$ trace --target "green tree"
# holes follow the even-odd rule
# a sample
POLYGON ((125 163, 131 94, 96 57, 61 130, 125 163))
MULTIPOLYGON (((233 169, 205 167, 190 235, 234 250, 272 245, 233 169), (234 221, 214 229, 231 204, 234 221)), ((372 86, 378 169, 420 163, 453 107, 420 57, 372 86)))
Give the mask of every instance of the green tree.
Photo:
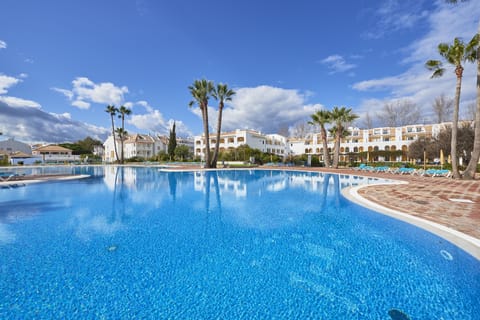
MULTIPOLYGON (((117 111, 119 114, 118 116, 121 120, 122 125, 121 127, 125 134, 124 138, 126 138, 127 132, 126 134, 125 127, 125 117, 126 115, 130 115, 132 113, 131 109, 128 108, 122 105, 117 111)), ((121 146, 121 155, 120 160, 123 165, 124 162, 124 146, 123 142, 124 142, 122 139, 121 146)))
POLYGON ((118 153, 117 149, 115 133, 115 127, 114 118, 118 111, 118 109, 113 105, 108 105, 106 108, 105 113, 106 111, 109 115, 110 113, 111 120, 112 134, 114 149, 115 156, 117 163, 119 160, 118 153))
MULTIPOLYGON (((466 44, 459 38, 455 38, 452 44, 442 43, 438 45, 438 51, 445 61, 454 66, 457 80, 456 84, 453 115, 452 128, 451 153, 452 153, 452 172, 453 178, 460 179, 460 175, 458 167, 457 150, 458 120, 460 100, 461 88, 463 73, 464 68, 462 64, 466 62, 473 62, 476 58, 476 49, 478 45, 478 35, 475 35, 470 42, 466 44)), ((429 60, 425 63, 428 70, 433 71, 432 78, 441 77, 445 71, 442 61, 438 60, 429 60)))
POLYGON ((59 146, 72 150, 72 154, 77 155, 86 154, 90 153, 90 151, 82 148, 82 146, 77 143, 60 143, 59 146))
POLYGON ((80 149, 88 151, 89 154, 93 153, 95 145, 96 146, 101 146, 102 144, 102 142, 98 140, 92 138, 88 136, 85 139, 77 141, 77 144, 82 148, 80 149))
MULTIPOLYGON (((457 142, 457 157, 463 157, 465 161, 470 163, 471 159, 471 155, 474 147, 474 128, 467 124, 458 127, 457 142)), ((441 148, 443 150, 445 155, 451 155, 450 142, 451 141, 452 129, 450 126, 445 129, 441 130, 434 140, 434 144, 437 146, 436 153, 438 158, 438 156, 441 148)))
POLYGON ((180 160, 183 161, 187 159, 191 158, 191 153, 189 148, 187 145, 179 144, 175 149, 175 157, 180 160))
POLYGON ((189 104, 190 108, 196 103, 200 109, 202 113, 202 119, 204 132, 205 146, 205 167, 209 169, 211 165, 210 158, 210 138, 209 134, 208 113, 208 101, 212 94, 214 90, 214 86, 213 82, 205 79, 200 80, 195 80, 193 84, 188 87, 193 98, 193 99, 189 104))
POLYGON ((212 95, 219 103, 218 107, 217 130, 215 147, 214 154, 212 160, 211 167, 215 168, 217 163, 219 148, 221 130, 222 118, 222 114, 224 106, 224 101, 231 101, 233 96, 236 94, 233 90, 228 88, 227 84, 220 83, 213 91, 212 95))
POLYGON ((167 152, 163 150, 162 150, 158 152, 156 156, 156 160, 159 161, 167 161, 169 160, 169 156, 167 152))
POLYGON ((334 168, 338 168, 340 149, 341 140, 345 130, 345 126, 353 121, 358 118, 358 115, 352 113, 352 109, 344 106, 340 107, 334 106, 331 112, 331 119, 336 129, 335 132, 335 143, 333 165, 334 168))
POLYGON ((175 152, 177 145, 175 127, 176 129, 176 125, 174 121, 171 131, 170 129, 168 148, 168 154, 171 162, 173 160, 175 156, 175 152))
POLYGON ((312 125, 317 125, 320 127, 320 131, 322 140, 323 148, 323 154, 324 162, 326 167, 330 167, 330 155, 328 150, 327 131, 325 125, 329 124, 332 120, 330 111, 325 110, 320 110, 315 113, 316 114, 311 115, 311 117, 312 121, 307 122, 312 125))

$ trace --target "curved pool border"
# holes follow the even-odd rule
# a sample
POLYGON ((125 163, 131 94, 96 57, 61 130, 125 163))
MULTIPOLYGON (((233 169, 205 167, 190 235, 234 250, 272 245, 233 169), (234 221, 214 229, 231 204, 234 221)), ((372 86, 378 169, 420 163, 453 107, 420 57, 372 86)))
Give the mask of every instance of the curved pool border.
MULTIPOLYGON (((431 221, 411 215, 407 212, 403 212, 385 207, 378 203, 369 200, 361 196, 358 192, 359 189, 369 187, 369 185, 360 185, 358 186, 348 187, 341 189, 342 195, 350 201, 374 211, 411 224, 423 229, 449 241, 470 254, 480 261, 480 240, 459 231, 431 221)), ((375 185, 406 184, 409 182, 394 180, 392 178, 391 182, 385 183, 378 183, 375 185)))

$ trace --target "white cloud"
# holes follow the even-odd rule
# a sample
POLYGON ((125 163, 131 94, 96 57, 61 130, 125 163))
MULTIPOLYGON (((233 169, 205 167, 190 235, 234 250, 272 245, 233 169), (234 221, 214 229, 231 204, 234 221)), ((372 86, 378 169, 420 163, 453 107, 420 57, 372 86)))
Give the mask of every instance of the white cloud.
POLYGON ((72 106, 78 107, 80 109, 85 109, 85 110, 90 108, 90 103, 86 102, 82 100, 76 100, 72 102, 72 106))
POLYGON ((147 101, 139 101, 135 104, 137 104, 145 108, 148 112, 152 112, 153 110, 153 108, 149 105, 147 101))
POLYGON ((0 40, 0 49, 6 49, 7 47, 7 43, 4 41, 0 40))
POLYGON ((51 89, 64 95, 69 99, 67 100, 72 100, 74 95, 72 91, 64 89, 54 87, 52 88, 51 89))
POLYGON ((72 90, 75 95, 77 100, 84 100, 102 104, 121 104, 123 101, 123 95, 128 92, 128 88, 126 86, 120 87, 115 86, 114 84, 109 82, 105 83, 96 84, 87 78, 83 77, 78 77, 73 82, 73 88, 72 90))
MULTIPOLYGON (((372 110, 373 106, 380 107, 391 100, 404 99, 410 99, 420 106, 424 112, 424 116, 428 119, 431 112, 431 105, 436 97, 442 94, 454 97, 456 80, 453 68, 448 69, 442 78, 430 79, 431 73, 423 66, 428 59, 442 59, 437 51, 438 44, 443 42, 451 43, 455 37, 462 37, 465 41, 469 41, 478 28, 478 16, 480 16, 480 6, 473 1, 459 3, 454 6, 439 2, 439 6, 430 14, 428 20, 429 32, 411 44, 403 51, 408 53, 403 62, 407 67, 403 73, 382 78, 364 80, 353 84, 353 89, 360 91, 387 91, 387 97, 380 103, 371 104, 372 100, 364 101, 359 108, 372 110)), ((462 102, 461 109, 467 102, 475 99, 476 69, 474 64, 466 64, 463 76, 461 98, 462 102)))
POLYGON ((13 86, 22 81, 22 80, 17 78, 0 74, 0 94, 4 94, 7 93, 9 88, 13 86))
POLYGON ((111 104, 116 105, 122 104, 124 100, 124 94, 128 93, 128 88, 125 86, 120 87, 116 86, 112 83, 108 82, 98 84, 85 77, 78 77, 72 81, 72 88, 71 90, 59 88, 52 88, 52 90, 59 92, 66 96, 71 101, 73 106, 83 109, 88 109, 92 103, 95 103, 107 105, 111 104))
POLYGON ((165 133, 166 123, 161 112, 157 110, 153 110, 153 112, 145 114, 133 114, 127 122, 142 130, 154 132, 158 132, 165 133))
POLYGON ((330 74, 332 74, 340 72, 344 72, 352 69, 356 67, 356 65, 354 64, 347 63, 345 59, 341 56, 337 54, 333 55, 331 55, 324 59, 319 62, 325 65, 331 70, 330 74))
POLYGON ((193 136, 192 132, 188 128, 182 121, 177 120, 173 119, 165 120, 163 115, 160 111, 155 109, 146 101, 141 100, 134 103, 130 102, 123 104, 129 108, 133 108, 137 105, 144 107, 147 113, 141 114, 136 113, 131 115, 130 119, 126 122, 143 131, 146 131, 161 134, 168 134, 171 127, 175 120, 176 126, 176 135, 184 137, 193 136))
MULTIPOLYGON (((305 103, 307 94, 303 94, 296 90, 273 87, 264 85, 252 88, 241 88, 235 89, 236 93, 231 102, 225 106, 222 119, 222 131, 233 130, 239 128, 248 128, 260 130, 266 133, 275 133, 281 128, 292 124, 300 120, 305 120, 314 112, 323 107, 320 105, 310 105, 305 103)), ((216 108, 209 107, 209 118, 211 127, 216 125, 217 113, 216 108)), ((200 118, 201 117, 198 107, 190 110, 200 118)))
POLYGON ((40 104, 34 101, 15 97, 7 96, 0 96, 0 102, 2 102, 12 107, 24 107, 37 108, 41 108, 40 104))
POLYGON ((28 102, 21 105, 17 102, 0 100, 0 108, 2 111, 0 114, 0 129, 6 137, 12 136, 19 140, 26 142, 49 142, 56 143, 69 141, 71 142, 83 139, 88 136, 104 141, 109 132, 109 129, 92 125, 77 121, 71 119, 71 115, 67 113, 59 114, 46 112, 37 107, 33 108, 29 105, 28 100, 22 100, 28 102))
POLYGON ((372 39, 378 39, 403 29, 413 29, 419 22, 424 20, 430 13, 421 9, 423 1, 413 0, 388 0, 381 3, 381 6, 375 10, 369 10, 369 15, 374 18, 375 23, 371 30, 363 34, 364 37, 372 39))

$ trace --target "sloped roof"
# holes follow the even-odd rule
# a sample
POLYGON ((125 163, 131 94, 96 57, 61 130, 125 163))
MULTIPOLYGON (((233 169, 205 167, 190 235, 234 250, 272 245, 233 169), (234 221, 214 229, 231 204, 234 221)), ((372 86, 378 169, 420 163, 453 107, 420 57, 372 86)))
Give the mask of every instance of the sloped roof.
POLYGON ((131 134, 133 135, 129 135, 128 137, 125 141, 125 143, 152 143, 154 142, 153 138, 149 135, 139 134, 131 134))
POLYGON ((44 146, 36 148, 35 151, 40 152, 71 152, 72 150, 61 146, 55 145, 46 145, 48 146, 44 146))
POLYGON ((32 155, 24 153, 25 152, 15 152, 10 155, 10 158, 31 158, 32 156, 32 155))

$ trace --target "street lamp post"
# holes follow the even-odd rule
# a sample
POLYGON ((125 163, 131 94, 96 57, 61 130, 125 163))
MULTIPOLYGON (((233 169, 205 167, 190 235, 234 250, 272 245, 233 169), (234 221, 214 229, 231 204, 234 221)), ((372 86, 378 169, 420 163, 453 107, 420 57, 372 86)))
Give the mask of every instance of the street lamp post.
POLYGON ((426 170, 426 149, 424 146, 423 151, 423 169, 426 170))

